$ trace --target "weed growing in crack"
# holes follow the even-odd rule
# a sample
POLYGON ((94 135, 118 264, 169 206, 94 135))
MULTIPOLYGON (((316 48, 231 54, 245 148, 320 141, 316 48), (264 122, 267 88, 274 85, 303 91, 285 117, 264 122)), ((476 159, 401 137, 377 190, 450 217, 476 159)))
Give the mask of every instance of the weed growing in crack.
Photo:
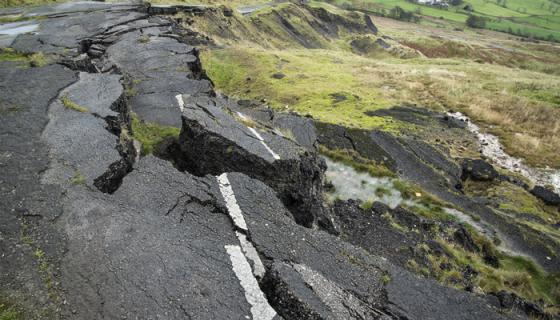
POLYGON ((74 176, 68 181, 73 185, 82 185, 82 186, 86 185, 86 179, 79 171, 75 171, 74 176))
POLYGON ((150 37, 147 35, 142 35, 141 38, 140 36, 138 41, 142 43, 148 43, 150 41, 150 37))
POLYGON ((142 154, 146 155, 153 153, 156 146, 161 143, 166 139, 179 136, 180 132, 179 128, 163 126, 153 123, 148 123, 143 121, 139 119, 137 115, 132 114, 132 133, 134 138, 139 141, 142 145, 142 154))
POLYGON ((67 94, 63 96, 60 99, 65 108, 79 112, 85 113, 88 112, 88 109, 83 107, 71 100, 67 94))
MULTIPOLYGON (((55 277, 53 273, 53 268, 50 263, 47 255, 43 249, 38 246, 31 236, 30 228, 27 222, 23 221, 21 225, 20 234, 20 241, 31 249, 31 254, 35 261, 36 261, 38 272, 47 291, 48 298, 53 302, 58 303, 60 302, 60 297, 59 284, 55 281, 55 277)), ((10 319, 11 320, 19 320, 20 318, 3 317, 2 301, 0 301, 0 320, 10 319)), ((41 311, 43 312, 50 312, 48 308, 41 311)), ((13 312, 8 315, 17 315, 19 314, 13 312)))
POLYGON ((29 61, 31 67, 42 67, 47 65, 49 63, 42 52, 38 52, 33 54, 28 57, 29 61))
POLYGON ((23 316, 20 310, 11 304, 5 301, 3 300, 5 299, 0 299, 0 319, 3 320, 22 320, 23 316))

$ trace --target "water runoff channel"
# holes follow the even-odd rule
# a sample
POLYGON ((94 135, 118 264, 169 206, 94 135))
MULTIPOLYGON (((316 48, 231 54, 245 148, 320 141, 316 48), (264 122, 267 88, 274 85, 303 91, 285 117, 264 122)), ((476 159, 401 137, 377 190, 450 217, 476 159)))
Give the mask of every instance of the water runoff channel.
MULTIPOLYGON (((353 168, 342 163, 325 158, 328 167, 326 174, 327 179, 334 186, 334 190, 328 194, 329 200, 334 201, 335 199, 346 200, 352 199, 367 202, 373 202, 378 201, 387 205, 393 209, 399 206, 423 206, 418 200, 404 199, 401 193, 394 185, 395 179, 387 177, 373 177, 367 173, 359 172, 353 168)), ((448 113, 448 116, 465 122, 467 130, 474 134, 478 141, 481 149, 481 153, 497 165, 503 168, 520 174, 536 185, 552 186, 556 193, 560 192, 560 170, 548 168, 534 168, 526 164, 520 159, 507 154, 496 136, 484 132, 466 116, 461 113, 448 113)), ((480 233, 491 239, 496 236, 504 240, 498 248, 507 253, 517 255, 525 255, 517 251, 490 226, 482 222, 476 221, 470 216, 454 208, 443 208, 445 212, 453 216, 461 223, 467 223, 480 233)))

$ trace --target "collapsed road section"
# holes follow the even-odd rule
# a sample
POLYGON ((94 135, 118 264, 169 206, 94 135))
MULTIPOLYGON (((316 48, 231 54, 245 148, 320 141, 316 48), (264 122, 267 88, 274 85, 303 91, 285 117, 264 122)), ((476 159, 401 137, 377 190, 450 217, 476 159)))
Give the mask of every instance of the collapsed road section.
POLYGON ((210 81, 203 76, 196 50, 170 18, 149 14, 148 6, 89 3, 70 3, 37 10, 37 31, 19 35, 5 44, 22 55, 22 60, 0 63, 1 112, 0 123, 1 209, 0 222, 0 295, 1 303, 22 311, 24 318, 83 319, 412 319, 508 319, 484 299, 473 294, 442 287, 434 281, 419 277, 314 226, 326 226, 328 217, 320 201, 324 165, 313 150, 308 150, 264 125, 249 122, 213 92, 210 81), (132 113, 141 121, 181 127, 178 157, 183 158, 186 171, 179 171, 172 162, 149 155, 140 156, 132 124, 132 113), (41 52, 47 61, 29 68, 25 59, 41 52))

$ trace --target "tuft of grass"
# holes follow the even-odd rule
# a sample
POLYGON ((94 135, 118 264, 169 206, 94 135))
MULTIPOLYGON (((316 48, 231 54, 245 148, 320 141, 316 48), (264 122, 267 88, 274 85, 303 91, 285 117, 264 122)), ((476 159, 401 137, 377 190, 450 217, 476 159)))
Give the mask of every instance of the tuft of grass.
POLYGON ((23 61, 23 62, 27 61, 27 57, 25 55, 21 54, 10 48, 2 48, 4 49, 0 49, 0 62, 5 61, 23 61))
POLYGON ((395 221, 394 217, 388 212, 385 213, 380 216, 389 222, 389 223, 393 228, 405 233, 409 232, 408 228, 399 224, 399 223, 395 221))
POLYGON ((10 61, 27 63, 30 67, 42 67, 48 64, 48 60, 42 52, 39 52, 31 54, 26 54, 20 53, 10 48, 4 48, 0 50, 0 62, 5 61, 10 61))
POLYGON ((293 133, 290 129, 284 128, 275 128, 275 132, 276 131, 283 137, 289 140, 296 141, 296 139, 293 133))
POLYGON ((138 41, 141 43, 146 43, 150 42, 150 37, 147 35, 143 35, 139 37, 138 41))
POLYGON ((76 170, 73 177, 68 181, 73 185, 79 185, 83 186, 86 185, 86 179, 80 172, 76 170))
POLYGON ((384 274, 382 277, 382 281, 384 285, 388 285, 391 281, 392 280, 390 276, 388 274, 384 274))
POLYGON ((128 87, 130 86, 126 87, 125 91, 125 95, 130 98, 136 96, 138 94, 136 90, 132 87, 128 87))
POLYGON ((156 146, 161 143, 166 139, 172 137, 178 138, 180 132, 180 128, 162 126, 154 123, 148 123, 140 120, 136 114, 132 114, 132 131, 133 137, 139 141, 142 145, 142 155, 152 154, 156 146))
POLYGON ((88 112, 88 109, 84 107, 83 107, 71 100, 67 94, 64 94, 60 99, 65 108, 79 112, 86 113, 88 112))
POLYGON ((19 309, 12 305, 6 302, 2 301, 0 301, 0 320, 24 320, 22 312, 19 309))
POLYGON ((373 206, 373 202, 371 201, 368 201, 361 203, 360 207, 365 210, 371 210, 373 206))
MULTIPOLYGON (((487 293, 497 292, 503 290, 516 293, 518 295, 530 301, 538 301, 542 299, 546 304, 558 305, 560 301, 560 276, 552 274, 547 274, 538 266, 532 261, 526 258, 517 256, 511 256, 504 254, 498 254, 501 264, 500 268, 493 268, 484 263, 482 256, 478 253, 468 252, 461 247, 450 243, 444 240, 439 241, 448 253, 450 257, 448 261, 451 265, 453 270, 460 270, 469 265, 480 273, 474 280, 475 284, 487 293)), ((437 274, 438 279, 443 280, 444 273, 437 274)), ((476 240, 481 236, 473 234, 476 240)))
POLYGON ((398 179, 393 181, 393 185, 401 194, 404 199, 413 200, 417 204, 405 207, 417 215, 430 219, 442 221, 456 221, 456 218, 452 215, 445 212, 444 207, 448 208, 452 208, 452 205, 425 191, 415 184, 398 179))
POLYGON ((376 163, 375 161, 368 159, 362 157, 354 151, 346 150, 332 150, 320 145, 319 148, 320 153, 325 156, 330 158, 335 161, 340 162, 352 167, 357 171, 361 172, 365 172, 374 177, 393 177, 397 176, 382 163, 376 163))
POLYGON ((547 206, 542 202, 522 188, 507 182, 502 182, 499 184, 494 186, 488 190, 488 196, 499 201, 499 209, 532 215, 548 222, 556 222, 560 217, 555 208, 547 206))
POLYGON ((48 63, 47 59, 46 58, 42 52, 37 52, 39 53, 34 53, 29 56, 28 55, 29 62, 31 67, 42 67, 47 65, 48 63))

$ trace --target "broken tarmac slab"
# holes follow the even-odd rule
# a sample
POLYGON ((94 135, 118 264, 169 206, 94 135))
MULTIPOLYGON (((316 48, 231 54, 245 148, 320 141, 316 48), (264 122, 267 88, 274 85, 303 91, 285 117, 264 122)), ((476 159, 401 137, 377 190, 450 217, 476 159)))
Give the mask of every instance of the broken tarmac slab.
POLYGON ((289 207, 298 223, 308 227, 319 224, 333 232, 332 222, 322 205, 322 182, 325 165, 315 151, 305 149, 294 142, 261 125, 256 121, 238 111, 234 111, 222 105, 218 105, 215 99, 204 96, 183 95, 178 100, 183 110, 183 125, 179 141, 183 159, 188 171, 197 175, 218 174, 225 172, 242 172, 254 178, 264 181, 278 192, 280 198, 289 207))
MULTIPOLYGON (((162 35, 170 32, 169 27, 164 25, 168 22, 162 22, 160 34, 148 35, 144 34, 142 30, 129 32, 119 37, 115 43, 109 46, 106 52, 106 62, 113 65, 130 79, 129 88, 131 110, 137 114, 142 121, 157 123, 164 126, 181 127, 181 113, 175 97, 179 94, 202 94, 213 95, 213 89, 211 83, 204 77, 196 49, 173 38, 162 35)), ((104 42, 102 35, 96 42, 104 42)))
POLYGON ((115 130, 120 134, 122 125, 126 128, 128 124, 123 122, 127 117, 126 110, 124 98, 124 90, 121 83, 122 77, 118 75, 80 73, 78 81, 62 91, 49 107, 49 122, 43 131, 42 138, 49 146, 49 151, 52 167, 43 174, 43 181, 48 184, 82 184, 97 188, 104 192, 112 192, 118 188, 122 178, 130 171, 135 155, 131 154, 122 140, 109 130, 115 130), (112 129, 109 124, 118 127, 112 129))

